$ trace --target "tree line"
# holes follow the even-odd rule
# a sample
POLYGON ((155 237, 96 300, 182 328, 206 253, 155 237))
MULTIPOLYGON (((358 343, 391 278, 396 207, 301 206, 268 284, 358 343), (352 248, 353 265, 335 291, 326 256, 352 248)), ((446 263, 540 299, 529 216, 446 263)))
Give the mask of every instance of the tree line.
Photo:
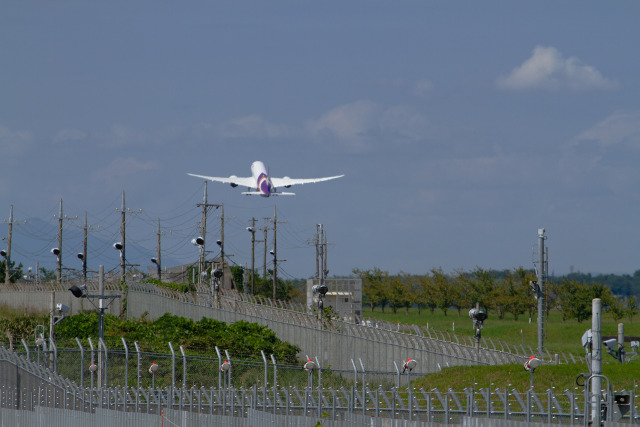
MULTIPOLYGON (((450 310, 456 310, 458 315, 479 303, 480 307, 488 313, 493 312, 500 320, 507 316, 513 316, 514 321, 526 313, 531 318, 537 311, 538 304, 530 282, 537 280, 534 272, 520 267, 512 270, 496 271, 477 267, 471 271, 457 271, 451 274, 446 274, 440 269, 432 269, 424 275, 402 273, 393 275, 378 268, 363 270, 354 268, 353 273, 363 280, 363 305, 373 311, 379 307, 383 312, 388 306, 394 313, 403 308, 408 312, 409 308, 416 307, 419 315, 425 309, 433 312, 438 308, 446 316, 450 310)), ((549 280, 543 288, 544 292, 546 314, 555 309, 561 312, 564 320, 575 319, 579 322, 590 318, 593 298, 600 298, 604 309, 617 321, 626 316, 631 320, 638 311, 638 298, 632 295, 625 297, 616 296, 607 284, 582 282, 565 276, 559 280, 549 280)))

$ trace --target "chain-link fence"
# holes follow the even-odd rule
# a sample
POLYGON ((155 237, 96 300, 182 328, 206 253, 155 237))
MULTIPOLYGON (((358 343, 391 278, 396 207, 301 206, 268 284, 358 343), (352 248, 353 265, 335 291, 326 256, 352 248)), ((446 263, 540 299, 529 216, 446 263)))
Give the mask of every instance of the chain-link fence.
POLYGON ((57 348, 45 350, 43 346, 24 344, 16 349, 16 353, 41 366, 48 368, 82 387, 129 387, 144 388, 151 387, 206 388, 241 387, 245 388, 283 386, 292 387, 349 387, 359 384, 366 384, 388 388, 403 386, 408 383, 408 375, 401 375, 401 371, 368 371, 361 361, 352 361, 353 370, 336 370, 329 366, 323 367, 316 357, 310 370, 301 365, 279 363, 273 355, 262 354, 262 360, 235 358, 226 351, 219 350, 216 357, 187 354, 182 347, 175 348, 170 342, 166 347, 172 351, 166 353, 142 352, 136 343, 132 346, 123 341, 120 346, 109 348, 103 341, 97 346, 91 339, 84 342, 77 340, 78 348, 57 348))
MULTIPOLYGON (((42 407, 94 413, 105 410, 162 415, 166 411, 178 411, 185 414, 197 414, 248 419, 253 414, 259 414, 260 425, 268 425, 266 419, 278 422, 290 417, 301 417, 307 420, 298 425, 310 425, 309 421, 324 420, 334 424, 359 414, 363 419, 376 420, 375 425, 382 419, 444 424, 463 424, 470 418, 490 420, 486 425, 507 425, 515 422, 550 424, 583 424, 590 418, 591 394, 569 392, 557 393, 552 390, 537 392, 532 389, 522 392, 515 389, 467 389, 460 391, 418 390, 412 387, 372 386, 370 380, 376 373, 355 372, 354 382, 342 385, 331 383, 332 370, 307 372, 301 368, 274 364, 270 371, 264 368, 269 365, 248 361, 231 361, 231 369, 220 372, 217 358, 203 360, 216 369, 213 379, 221 372, 220 385, 183 387, 179 382, 179 366, 173 353, 157 360, 157 354, 140 352, 141 363, 137 363, 138 354, 128 355, 122 350, 121 362, 108 351, 104 370, 96 370, 93 375, 103 375, 107 378, 102 387, 79 386, 74 379, 66 378, 43 365, 57 366, 59 371, 68 369, 73 376, 73 366, 86 363, 82 350, 43 353, 37 363, 37 351, 30 349, 31 361, 0 346, 0 408, 29 411, 42 407), (127 369, 136 376, 144 356, 147 363, 154 358, 160 368, 153 374, 147 371, 145 381, 138 387, 127 374, 127 369), (283 384, 281 376, 294 375, 297 381, 308 381, 302 386, 283 384), (253 376, 254 385, 237 385, 241 376, 253 376), (125 378, 129 379, 129 386, 121 385, 125 378), (272 414, 274 418, 264 418, 266 414, 272 414), (152 375, 151 387, 147 381, 152 375), (67 356, 72 363, 63 360, 67 356)), ((620 391, 600 396, 601 418, 610 422, 639 423, 635 392, 620 391)), ((197 361, 187 358, 187 375, 197 361)), ((348 381, 341 375, 336 375, 337 381, 348 381)))

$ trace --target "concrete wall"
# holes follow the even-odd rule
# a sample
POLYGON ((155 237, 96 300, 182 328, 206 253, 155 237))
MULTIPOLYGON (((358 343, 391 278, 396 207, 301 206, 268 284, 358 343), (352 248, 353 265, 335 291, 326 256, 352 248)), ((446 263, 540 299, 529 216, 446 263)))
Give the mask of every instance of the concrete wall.
POLYGON ((295 344, 301 348, 300 356, 318 357, 322 366, 331 365, 333 369, 353 370, 352 360, 361 372, 360 359, 364 365, 365 371, 378 371, 391 372, 395 371, 394 360, 402 369, 402 362, 409 357, 418 361, 417 373, 438 372, 441 367, 461 365, 519 363, 525 359, 512 354, 485 349, 478 352, 471 347, 415 335, 385 330, 372 326, 356 325, 343 322, 323 323, 306 314, 248 303, 243 301, 222 299, 217 302, 202 300, 196 304, 194 298, 182 295, 182 301, 174 299, 167 293, 161 296, 149 287, 129 288, 127 317, 135 318, 144 315, 151 319, 159 317, 166 312, 196 320, 206 317, 229 323, 233 323, 242 320, 259 323, 273 330, 279 339, 295 344))
MULTIPOLYGON (((27 312, 50 312, 51 308, 51 294, 54 292, 55 304, 61 303, 70 307, 71 311, 69 315, 76 314, 84 310, 92 310, 96 309, 92 302, 97 306, 99 301, 96 299, 91 300, 84 298, 75 298, 68 290, 63 287, 56 287, 25 285, 12 285, 8 287, 4 286, 0 286, 0 305, 27 312)), ((124 294, 121 298, 115 299, 105 312, 119 317, 122 313, 124 294)), ((105 295, 114 295, 121 294, 121 292, 113 289, 105 290, 105 295)), ((89 288, 91 294, 98 294, 98 289, 89 288)))

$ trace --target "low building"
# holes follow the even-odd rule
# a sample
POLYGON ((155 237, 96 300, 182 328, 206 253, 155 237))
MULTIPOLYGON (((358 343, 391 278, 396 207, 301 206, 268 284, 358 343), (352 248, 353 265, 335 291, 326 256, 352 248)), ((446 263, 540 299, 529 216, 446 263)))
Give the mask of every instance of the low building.
MULTIPOLYGON (((328 288, 324 304, 325 307, 331 306, 342 318, 351 319, 355 316, 360 316, 362 309, 362 280, 358 278, 332 278, 323 280, 328 288)), ((307 299, 307 305, 309 308, 318 307, 319 295, 313 293, 313 285, 320 285, 320 279, 308 279, 306 285, 307 299)))

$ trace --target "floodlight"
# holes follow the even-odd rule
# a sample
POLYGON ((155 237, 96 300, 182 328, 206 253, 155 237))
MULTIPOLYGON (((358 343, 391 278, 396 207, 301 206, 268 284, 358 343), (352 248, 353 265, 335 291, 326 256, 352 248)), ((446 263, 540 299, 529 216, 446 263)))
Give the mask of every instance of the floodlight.
POLYGON ((273 255, 275 255, 275 251, 274 250, 270 250, 270 254, 273 255))
POLYGON ((51 253, 55 255, 55 256, 59 256, 60 254, 60 249, 58 248, 52 248, 51 251, 51 253))
POLYGON ((151 258, 151 262, 155 264, 158 264, 158 260, 154 257, 155 258, 151 258))
POLYGON ((215 269, 212 273, 215 278, 221 278, 223 275, 223 270, 221 269, 215 269))
POLYGON ((484 312, 475 308, 472 308, 469 312, 469 316, 472 320, 480 322, 482 322, 488 318, 488 315, 484 312))
POLYGON ((252 227, 247 227, 246 230, 252 233, 256 230, 252 227))
POLYGON ((196 237, 197 238, 192 239, 191 243, 197 246, 201 246, 204 245, 204 238, 200 236, 196 237))
POLYGON ((79 287, 75 285, 67 289, 77 298, 85 297, 84 293, 86 290, 86 285, 83 285, 79 287))
POLYGON ((5 257, 6 259, 7 254, 8 253, 4 250, 0 250, 0 256, 5 257))
POLYGON ((113 246, 116 250, 120 250, 120 252, 123 248, 123 244, 121 242, 117 242, 113 244, 113 246))
POLYGON ((84 260, 84 254, 82 253, 77 253, 77 258, 81 260, 84 260))
POLYGON ((222 246, 222 241, 220 240, 216 240, 216 244, 220 246, 222 246))
POLYGON ((312 288, 313 293, 318 293, 322 295, 326 295, 327 291, 328 293, 328 288, 326 284, 322 284, 318 285, 314 285, 312 288))

